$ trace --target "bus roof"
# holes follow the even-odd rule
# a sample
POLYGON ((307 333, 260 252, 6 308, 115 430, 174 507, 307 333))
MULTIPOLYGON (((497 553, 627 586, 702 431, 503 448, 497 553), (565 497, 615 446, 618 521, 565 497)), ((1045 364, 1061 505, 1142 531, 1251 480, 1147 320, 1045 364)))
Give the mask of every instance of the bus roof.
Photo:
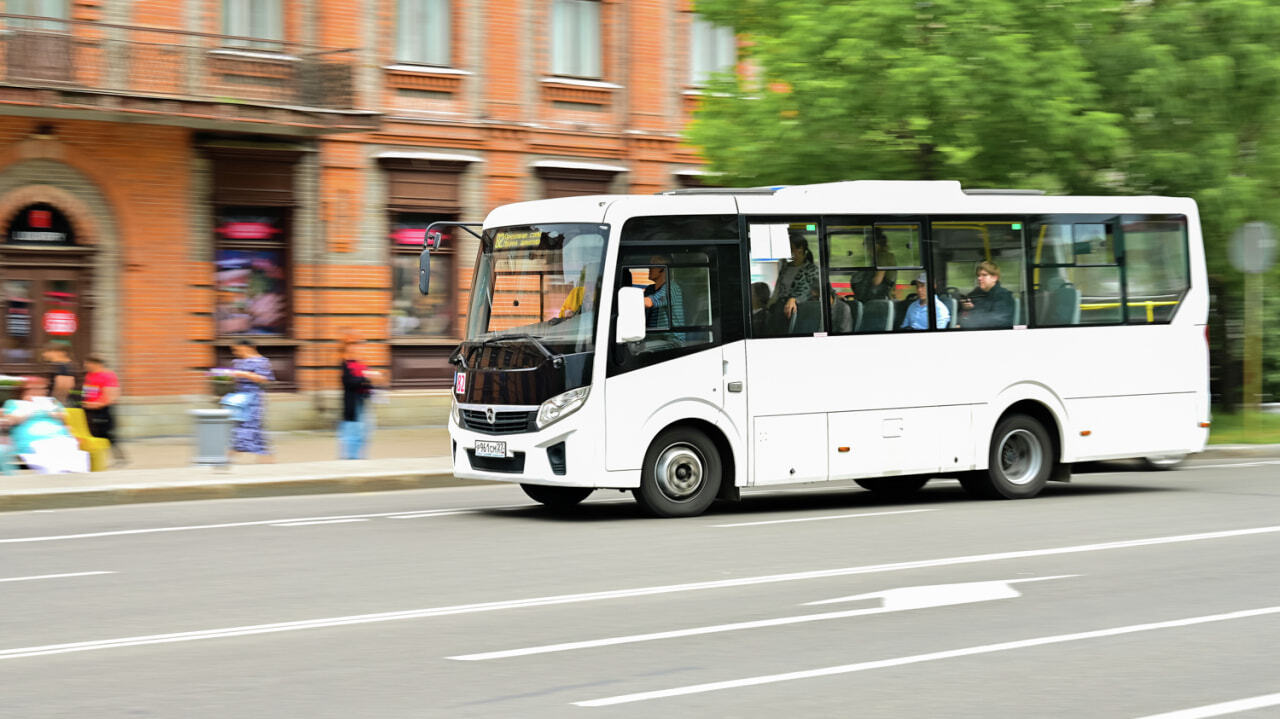
POLYGON ((696 188, 668 191, 652 195, 594 195, 522 202, 495 208, 484 221, 486 227, 555 222, 605 222, 605 214, 640 215, 738 213, 752 215, 791 215, 986 214, 1027 214, 1060 213, 1115 214, 1135 213, 1197 215, 1196 204, 1189 198, 1150 196, 1104 196, 1048 195, 1036 190, 965 188, 957 181, 908 181, 857 180, 803 185, 738 188, 696 188))

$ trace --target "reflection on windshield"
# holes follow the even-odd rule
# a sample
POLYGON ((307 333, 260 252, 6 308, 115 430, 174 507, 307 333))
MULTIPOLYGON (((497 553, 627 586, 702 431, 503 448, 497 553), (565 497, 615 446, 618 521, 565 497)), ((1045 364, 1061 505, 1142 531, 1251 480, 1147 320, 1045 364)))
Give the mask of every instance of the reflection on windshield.
POLYGON ((558 353, 584 352, 592 350, 608 226, 593 224, 550 224, 499 228, 486 231, 474 276, 466 339, 473 341, 509 334, 530 334, 558 353))

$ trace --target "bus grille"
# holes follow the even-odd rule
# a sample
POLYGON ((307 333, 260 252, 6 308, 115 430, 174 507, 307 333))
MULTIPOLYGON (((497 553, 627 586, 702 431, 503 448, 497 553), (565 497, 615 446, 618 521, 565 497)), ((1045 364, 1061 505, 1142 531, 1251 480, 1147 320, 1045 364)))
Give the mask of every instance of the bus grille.
POLYGON ((461 413, 463 426, 473 431, 490 434, 508 434, 529 431, 533 426, 533 422, 536 413, 528 411, 514 411, 496 412, 494 421, 491 425, 487 420, 485 411, 462 409, 461 413))

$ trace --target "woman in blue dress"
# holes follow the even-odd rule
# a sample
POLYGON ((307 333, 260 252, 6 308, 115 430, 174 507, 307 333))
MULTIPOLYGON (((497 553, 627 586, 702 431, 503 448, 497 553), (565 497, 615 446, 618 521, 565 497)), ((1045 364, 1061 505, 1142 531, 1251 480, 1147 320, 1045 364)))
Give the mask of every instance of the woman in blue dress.
POLYGON ((248 339, 240 339, 231 347, 236 358, 232 361, 233 375, 236 380, 236 392, 245 393, 249 396, 243 407, 243 420, 236 424, 232 433, 232 451, 256 454, 259 462, 270 462, 274 459, 264 430, 265 410, 265 384, 275 379, 269 361, 258 352, 248 339))

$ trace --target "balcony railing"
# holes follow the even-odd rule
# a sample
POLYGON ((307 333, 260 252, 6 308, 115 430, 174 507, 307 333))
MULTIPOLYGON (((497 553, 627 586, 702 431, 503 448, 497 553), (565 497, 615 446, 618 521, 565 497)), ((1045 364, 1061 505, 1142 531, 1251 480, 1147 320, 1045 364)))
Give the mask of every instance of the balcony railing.
POLYGON ((40 88, 126 96, 341 111, 358 110, 354 79, 358 52, 353 49, 325 49, 279 41, 94 22, 63 20, 0 13, 0 86, 40 88))

